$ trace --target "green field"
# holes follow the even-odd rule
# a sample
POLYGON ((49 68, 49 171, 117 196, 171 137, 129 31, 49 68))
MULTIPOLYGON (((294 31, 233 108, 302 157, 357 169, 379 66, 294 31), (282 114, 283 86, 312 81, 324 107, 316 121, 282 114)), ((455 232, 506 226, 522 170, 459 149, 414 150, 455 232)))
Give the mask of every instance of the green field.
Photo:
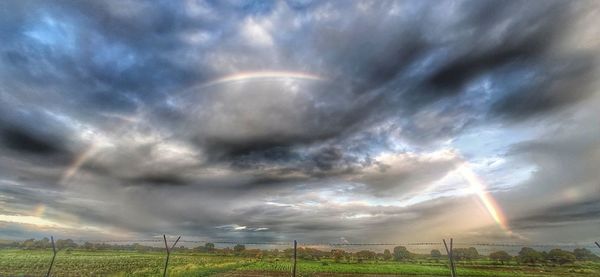
MULTIPOLYGON (((69 252, 58 252, 52 276, 161 276, 164 264, 164 253, 156 252, 114 251, 116 250, 100 251, 73 250, 69 252)), ((198 253, 174 253, 171 257, 168 276, 289 276, 292 264, 285 258, 267 258, 261 259, 198 253)), ((449 276, 449 271, 443 261, 435 262, 428 260, 416 260, 409 262, 379 261, 344 263, 336 263, 331 260, 325 259, 319 261, 298 261, 298 276, 360 276, 360 274, 402 276, 449 276)), ((578 262, 572 265, 558 266, 544 265, 528 266, 514 264, 506 265, 497 265, 485 259, 472 262, 458 264, 457 275, 462 276, 600 276, 600 262, 578 262)), ((26 250, 6 249, 0 251, 0 276, 44 276, 51 259, 51 252, 42 250, 26 250)))

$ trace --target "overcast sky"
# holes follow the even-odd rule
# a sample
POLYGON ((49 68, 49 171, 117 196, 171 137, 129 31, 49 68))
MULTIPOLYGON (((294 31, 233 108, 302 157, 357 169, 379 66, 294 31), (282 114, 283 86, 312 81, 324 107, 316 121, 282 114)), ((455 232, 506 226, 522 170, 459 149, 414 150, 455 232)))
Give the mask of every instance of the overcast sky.
POLYGON ((200 239, 236 239, 248 241, 277 241, 378 242, 434 241, 451 236, 463 241, 582 242, 597 240, 600 235, 600 107, 599 79, 600 29, 600 1, 200 1, 0 1, 0 238, 13 239, 48 236, 80 238, 148 238, 162 233, 200 239))

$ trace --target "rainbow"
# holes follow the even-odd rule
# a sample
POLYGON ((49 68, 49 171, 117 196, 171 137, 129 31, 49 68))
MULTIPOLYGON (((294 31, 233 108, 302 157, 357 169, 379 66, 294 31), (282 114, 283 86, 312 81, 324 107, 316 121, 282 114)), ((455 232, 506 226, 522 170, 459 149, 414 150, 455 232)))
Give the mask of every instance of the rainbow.
POLYGON ((97 143, 92 142, 86 149, 77 155, 71 164, 69 164, 62 174, 59 183, 62 184, 66 184, 79 170, 97 151, 97 143))
POLYGON ((471 189, 478 197, 482 203, 493 220, 505 231, 510 234, 513 232, 511 231, 501 207, 489 192, 487 191, 485 183, 480 177, 476 175, 466 162, 457 168, 457 172, 469 183, 471 189))
POLYGON ((287 71, 253 71, 251 72, 241 72, 229 75, 206 82, 200 85, 200 87, 205 87, 228 83, 254 80, 269 79, 297 79, 302 80, 323 81, 327 79, 317 75, 303 72, 287 71))

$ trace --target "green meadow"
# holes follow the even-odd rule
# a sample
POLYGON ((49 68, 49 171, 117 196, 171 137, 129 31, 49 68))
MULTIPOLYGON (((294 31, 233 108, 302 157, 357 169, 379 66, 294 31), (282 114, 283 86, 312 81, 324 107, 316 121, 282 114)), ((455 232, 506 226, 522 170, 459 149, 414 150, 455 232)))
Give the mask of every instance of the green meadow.
MULTIPOLYGON (((165 257, 164 253, 155 251, 97 250, 93 251, 76 249, 58 252, 51 276, 162 276, 165 257)), ((290 276, 291 268, 291 260, 286 257, 253 257, 205 253, 197 253, 187 251, 179 253, 175 252, 171 255, 168 276, 290 276)), ((363 260, 348 260, 340 261, 325 257, 318 260, 299 260, 297 266, 298 276, 450 276, 449 269, 444 259, 434 260, 427 258, 417 258, 405 261, 363 260)), ((457 262, 457 276, 596 276, 600 276, 600 263, 596 261, 584 261, 561 265, 553 264, 519 264, 513 261, 502 264, 492 261, 487 258, 457 262)), ((51 259, 51 250, 2 249, 0 253, 0 276, 45 276, 51 259)))

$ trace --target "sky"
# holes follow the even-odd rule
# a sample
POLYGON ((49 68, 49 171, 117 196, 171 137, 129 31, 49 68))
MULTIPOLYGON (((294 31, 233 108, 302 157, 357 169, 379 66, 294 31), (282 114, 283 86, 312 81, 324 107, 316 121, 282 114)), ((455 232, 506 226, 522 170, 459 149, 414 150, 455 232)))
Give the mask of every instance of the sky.
POLYGON ((20 1, 0 1, 0 240, 50 236, 80 239, 145 239, 162 234, 209 240, 333 242, 337 243, 438 241, 449 236, 461 241, 544 243, 588 242, 600 239, 600 89, 598 68, 600 49, 600 1, 241 1, 20 1))

